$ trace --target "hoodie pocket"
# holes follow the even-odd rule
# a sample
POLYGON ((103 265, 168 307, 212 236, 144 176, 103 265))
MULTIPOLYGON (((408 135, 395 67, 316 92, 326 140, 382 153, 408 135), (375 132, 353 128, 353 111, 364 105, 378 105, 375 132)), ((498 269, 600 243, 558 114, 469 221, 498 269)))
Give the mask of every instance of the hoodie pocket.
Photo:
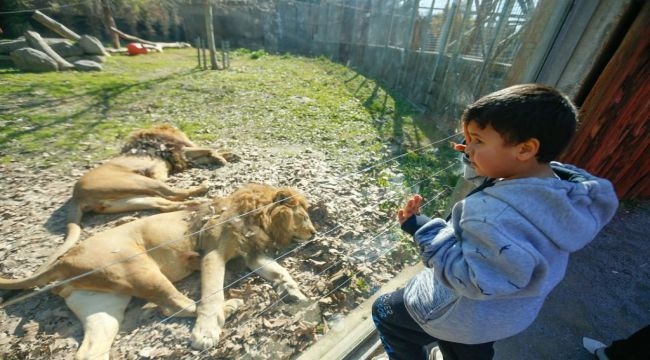
POLYGON ((419 273, 407 284, 404 295, 406 304, 415 320, 422 324, 430 320, 433 320, 441 316, 449 306, 453 304, 458 298, 454 291, 440 283, 435 278, 433 269, 427 268, 419 273))

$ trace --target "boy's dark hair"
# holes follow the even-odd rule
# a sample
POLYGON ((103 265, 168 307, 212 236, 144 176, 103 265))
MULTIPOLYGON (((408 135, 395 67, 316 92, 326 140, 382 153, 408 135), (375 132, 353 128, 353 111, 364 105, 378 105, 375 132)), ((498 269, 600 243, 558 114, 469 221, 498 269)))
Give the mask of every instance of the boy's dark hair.
POLYGON ((567 97, 559 91, 549 86, 538 84, 522 84, 512 86, 489 94, 481 98, 466 108, 461 119, 464 126, 473 121, 483 128, 490 124, 502 137, 507 144, 517 144, 532 138, 537 138, 541 144, 536 158, 540 162, 548 162, 555 159, 565 148, 575 133, 577 122, 577 109, 567 97))

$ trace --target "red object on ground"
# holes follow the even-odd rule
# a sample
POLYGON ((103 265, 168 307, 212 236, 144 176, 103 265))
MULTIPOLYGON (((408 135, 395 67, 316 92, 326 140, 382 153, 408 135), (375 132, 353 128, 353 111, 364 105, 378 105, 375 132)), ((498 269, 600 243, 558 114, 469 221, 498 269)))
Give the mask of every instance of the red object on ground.
POLYGON ((146 54, 148 53, 148 50, 143 44, 139 43, 129 43, 127 46, 127 50, 129 55, 133 55, 146 54))

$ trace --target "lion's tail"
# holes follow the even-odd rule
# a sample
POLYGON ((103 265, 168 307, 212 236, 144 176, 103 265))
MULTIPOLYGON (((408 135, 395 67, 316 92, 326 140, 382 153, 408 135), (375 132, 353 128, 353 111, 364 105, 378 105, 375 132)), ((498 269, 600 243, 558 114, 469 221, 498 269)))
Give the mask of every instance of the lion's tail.
MULTIPOLYGON (((70 209, 68 215, 67 234, 63 244, 56 249, 41 266, 37 269, 33 275, 28 278, 20 279, 9 279, 0 277, 0 289, 7 290, 14 290, 31 289, 44 286, 58 279, 56 269, 52 269, 57 259, 69 250, 79 240, 81 233, 81 229, 80 225, 83 214, 80 204, 73 198, 70 205, 70 209)), ((0 299, 0 308, 7 306, 20 301, 23 299, 32 296, 29 293, 18 296, 13 296, 14 294, 9 294, 9 299, 5 293, 5 299, 0 299)))
POLYGON ((46 271, 37 273, 27 278, 19 279, 9 279, 0 277, 0 289, 7 290, 34 289, 32 288, 41 287, 47 285, 58 278, 56 269, 49 268, 50 271, 46 271))
POLYGON ((71 202, 67 220, 67 232, 65 240, 63 245, 61 245, 57 251, 62 251, 61 255, 74 245, 79 240, 81 233, 81 222, 83 215, 83 211, 81 205, 77 199, 73 197, 71 202))
POLYGON ((83 212, 81 206, 77 200, 73 197, 71 201, 67 219, 67 228, 66 237, 63 244, 56 249, 39 268, 36 272, 36 275, 44 271, 48 268, 61 256, 76 244, 80 237, 81 233, 81 221, 83 216, 83 212))
POLYGON ((49 268, 50 271, 45 271, 35 274, 28 278, 20 279, 9 279, 0 277, 0 289, 7 290, 14 290, 4 294, 2 299, 0 297, 0 308, 2 308, 22 301, 34 295, 46 290, 48 285, 59 278, 56 269, 49 268), (38 290, 26 291, 19 291, 26 289, 32 289, 45 286, 45 287, 38 290))

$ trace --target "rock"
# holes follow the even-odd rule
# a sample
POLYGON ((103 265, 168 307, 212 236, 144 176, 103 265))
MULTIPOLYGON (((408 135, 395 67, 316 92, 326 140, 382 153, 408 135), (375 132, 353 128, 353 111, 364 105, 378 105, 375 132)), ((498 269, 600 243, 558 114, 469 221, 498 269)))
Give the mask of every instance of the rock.
POLYGON ((40 34, 34 31, 25 31, 25 37, 29 45, 35 49, 43 52, 57 63, 58 70, 69 70, 74 68, 74 66, 68 62, 51 48, 51 47, 40 35, 40 34))
POLYGON ((92 36, 88 35, 83 35, 80 39, 77 44, 86 54, 97 55, 109 56, 109 54, 104 47, 100 41, 96 38, 92 36))
POLYGON ((9 54, 14 51, 29 46, 24 38, 19 38, 21 39, 11 40, 4 40, 0 41, 0 54, 9 54))
POLYGON ((63 39, 61 41, 55 42, 51 42, 50 46, 53 50, 66 59, 70 57, 79 56, 83 55, 84 51, 81 47, 71 43, 70 41, 63 39))
POLYGON ((11 56, 15 66, 22 71, 33 72, 43 72, 58 71, 58 66, 56 62, 46 54, 40 51, 26 47, 11 52, 11 56))
POLYGON ((14 67, 14 63, 12 60, 10 55, 8 55, 0 54, 0 68, 14 67))
POLYGON ((73 64, 76 70, 81 71, 101 71, 102 69, 102 65, 96 62, 89 60, 78 60, 73 63, 73 64))
POLYGON ((85 55, 78 56, 66 57, 66 60, 72 63, 73 63, 79 60, 87 60, 95 62, 100 64, 105 62, 105 58, 104 56, 96 55, 89 55, 85 54, 85 55))

